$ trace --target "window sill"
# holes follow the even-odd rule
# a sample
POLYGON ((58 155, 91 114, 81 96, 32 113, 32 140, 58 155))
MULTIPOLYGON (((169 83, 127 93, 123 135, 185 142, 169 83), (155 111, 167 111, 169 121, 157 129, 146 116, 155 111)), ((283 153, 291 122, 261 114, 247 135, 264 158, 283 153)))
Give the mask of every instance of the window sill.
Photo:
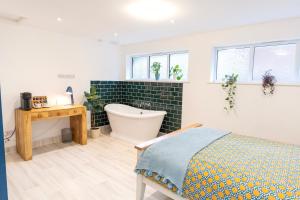
MULTIPOLYGON (((275 86, 287 86, 296 87, 300 87, 300 82, 296 82, 294 83, 276 83, 275 86)), ((260 82, 237 82, 237 85, 257 85, 261 86, 263 84, 260 82)), ((208 82, 208 84, 222 84, 222 82, 216 81, 212 81, 208 82)))
POLYGON ((187 80, 178 81, 174 80, 156 80, 140 79, 126 79, 123 81, 136 82, 152 82, 167 83, 191 83, 187 80))

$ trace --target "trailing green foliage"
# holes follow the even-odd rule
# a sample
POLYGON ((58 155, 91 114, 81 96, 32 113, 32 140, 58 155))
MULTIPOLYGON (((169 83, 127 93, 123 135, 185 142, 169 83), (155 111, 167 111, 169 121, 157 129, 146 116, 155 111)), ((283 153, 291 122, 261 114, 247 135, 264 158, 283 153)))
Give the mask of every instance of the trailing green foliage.
POLYGON ((99 95, 97 95, 97 91, 95 86, 91 86, 90 91, 90 93, 86 92, 84 92, 84 93, 86 100, 84 103, 84 105, 87 109, 87 110, 91 111, 92 123, 91 125, 93 129, 95 126, 95 113, 97 113, 103 111, 104 104, 99 95))
POLYGON ((222 89, 226 92, 227 96, 225 99, 226 103, 226 104, 224 108, 227 111, 229 111, 233 109, 235 105, 235 99, 237 84, 236 85, 238 78, 238 74, 234 74, 230 75, 225 75, 224 80, 223 78, 222 89))

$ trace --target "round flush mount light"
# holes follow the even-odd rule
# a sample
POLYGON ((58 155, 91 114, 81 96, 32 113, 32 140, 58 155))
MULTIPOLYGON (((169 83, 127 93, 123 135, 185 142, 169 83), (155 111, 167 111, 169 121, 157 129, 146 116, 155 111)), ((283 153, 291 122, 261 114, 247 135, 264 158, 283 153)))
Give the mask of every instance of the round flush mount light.
POLYGON ((60 22, 62 21, 62 18, 58 17, 57 16, 57 21, 60 22))
POLYGON ((176 13, 176 9, 175 5, 167 1, 163 0, 139 0, 127 6, 127 12, 134 17, 138 19, 149 21, 157 21, 169 19, 173 17, 176 13))

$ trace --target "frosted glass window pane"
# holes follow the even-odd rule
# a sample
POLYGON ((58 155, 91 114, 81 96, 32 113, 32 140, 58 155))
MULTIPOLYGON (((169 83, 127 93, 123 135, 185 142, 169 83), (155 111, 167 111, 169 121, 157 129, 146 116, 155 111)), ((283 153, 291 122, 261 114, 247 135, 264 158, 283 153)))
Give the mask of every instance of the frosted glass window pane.
POLYGON ((235 48, 237 49, 233 49, 219 50, 218 53, 217 74, 217 80, 221 82, 225 75, 230 75, 234 73, 239 75, 238 80, 239 81, 248 81, 249 76, 250 56, 250 48, 235 48))
POLYGON ((148 57, 135 57, 134 56, 132 65, 133 67, 132 71, 133 75, 133 79, 147 79, 148 77, 148 57))
POLYGON ((188 53, 184 53, 180 54, 172 54, 170 58, 170 66, 171 68, 175 66, 175 65, 179 65, 183 71, 183 76, 182 80, 187 80, 188 78, 188 60, 189 58, 188 53))
POLYGON ((271 74, 276 76, 277 81, 286 82, 291 82, 296 81, 296 70, 295 65, 296 59, 295 61, 296 55, 296 44, 289 44, 285 45, 268 46, 260 47, 256 47, 255 50, 254 68, 253 73, 253 80, 261 80, 263 75, 266 71, 271 70, 271 74))
POLYGON ((167 55, 163 55, 161 56, 151 56, 150 59, 150 71, 151 69, 150 77, 151 79, 155 79, 155 74, 152 72, 151 67, 152 66, 154 62, 159 62, 161 64, 160 75, 160 79, 167 79, 168 77, 168 57, 167 55))

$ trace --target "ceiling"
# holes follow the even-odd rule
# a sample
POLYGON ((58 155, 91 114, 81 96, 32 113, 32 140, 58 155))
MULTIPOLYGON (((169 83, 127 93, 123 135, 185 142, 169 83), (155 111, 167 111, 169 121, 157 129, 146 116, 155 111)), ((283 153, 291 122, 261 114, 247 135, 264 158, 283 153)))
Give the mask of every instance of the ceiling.
POLYGON ((264 22, 281 19, 295 17, 300 17, 300 0, 163 0, 173 4, 176 8, 176 12, 173 16, 163 20, 149 21, 137 18, 129 14, 126 10, 129 4, 141 0, 0 0, 0 16, 7 16, 24 17, 25 19, 20 22, 22 24, 70 35, 88 37, 93 39, 125 44, 157 39, 196 32, 202 32, 244 25, 264 22), (57 18, 63 19, 59 22, 57 18))

